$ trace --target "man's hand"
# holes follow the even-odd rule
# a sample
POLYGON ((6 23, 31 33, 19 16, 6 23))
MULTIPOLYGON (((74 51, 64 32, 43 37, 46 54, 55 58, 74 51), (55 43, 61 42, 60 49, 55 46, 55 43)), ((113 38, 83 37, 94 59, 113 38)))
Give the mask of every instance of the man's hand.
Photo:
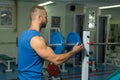
POLYGON ((83 44, 79 45, 78 44, 77 42, 76 44, 73 48, 72 51, 74 51, 76 53, 80 51, 84 48, 83 44))

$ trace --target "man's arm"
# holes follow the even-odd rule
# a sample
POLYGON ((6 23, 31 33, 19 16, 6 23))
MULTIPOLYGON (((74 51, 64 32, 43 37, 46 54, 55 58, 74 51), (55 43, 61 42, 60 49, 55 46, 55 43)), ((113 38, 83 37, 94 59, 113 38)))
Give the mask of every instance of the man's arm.
POLYGON ((69 59, 72 55, 83 49, 83 46, 82 45, 78 46, 77 43, 74 47, 73 50, 70 51, 65 53, 59 54, 58 55, 54 53, 54 52, 51 48, 47 46, 45 40, 41 37, 37 36, 32 38, 30 43, 32 47, 37 53, 39 56, 57 65, 58 65, 64 62, 69 59))

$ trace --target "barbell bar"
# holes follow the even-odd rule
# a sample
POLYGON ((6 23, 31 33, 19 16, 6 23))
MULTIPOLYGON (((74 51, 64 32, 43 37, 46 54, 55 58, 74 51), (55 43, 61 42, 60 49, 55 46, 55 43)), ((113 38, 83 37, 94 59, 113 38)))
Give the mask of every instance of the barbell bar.
POLYGON ((89 43, 90 47, 92 45, 120 45, 120 43, 93 43, 91 40, 89 43))
MULTIPOLYGON (((75 43, 68 43, 64 44, 64 46, 73 46, 77 44, 75 43)), ((61 44, 49 44, 49 46, 54 47, 63 45, 61 44)))

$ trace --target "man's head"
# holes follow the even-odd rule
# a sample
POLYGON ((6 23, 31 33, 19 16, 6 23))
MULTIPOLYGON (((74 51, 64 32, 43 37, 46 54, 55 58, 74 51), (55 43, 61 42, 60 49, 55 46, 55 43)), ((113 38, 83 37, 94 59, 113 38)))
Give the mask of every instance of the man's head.
POLYGON ((47 13, 44 7, 40 6, 35 6, 31 8, 30 15, 30 20, 33 21, 37 21, 40 25, 41 26, 46 26, 47 22, 47 13))

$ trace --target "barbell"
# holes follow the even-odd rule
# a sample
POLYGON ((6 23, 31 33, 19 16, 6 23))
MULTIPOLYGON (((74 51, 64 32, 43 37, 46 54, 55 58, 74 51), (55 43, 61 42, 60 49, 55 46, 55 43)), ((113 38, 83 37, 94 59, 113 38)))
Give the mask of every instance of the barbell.
POLYGON ((53 48, 53 49, 56 54, 60 54, 63 53, 64 49, 67 49, 67 51, 70 51, 76 43, 81 44, 81 42, 82 44, 81 39, 78 33, 74 32, 70 32, 67 37, 66 41, 65 42, 64 38, 60 32, 53 32, 51 36, 50 37, 50 42, 49 46, 53 48))
MULTIPOLYGON (((60 32, 53 32, 53 33, 50 37, 50 42, 49 46, 51 46, 56 54, 60 54, 63 53, 64 49, 67 49, 67 51, 70 51, 76 43, 81 44, 82 43, 80 35, 76 32, 70 32, 67 37, 67 38, 65 42, 64 38, 60 32)), ((120 43, 93 43, 91 40, 88 44, 91 46, 92 45, 120 45, 120 43)))

